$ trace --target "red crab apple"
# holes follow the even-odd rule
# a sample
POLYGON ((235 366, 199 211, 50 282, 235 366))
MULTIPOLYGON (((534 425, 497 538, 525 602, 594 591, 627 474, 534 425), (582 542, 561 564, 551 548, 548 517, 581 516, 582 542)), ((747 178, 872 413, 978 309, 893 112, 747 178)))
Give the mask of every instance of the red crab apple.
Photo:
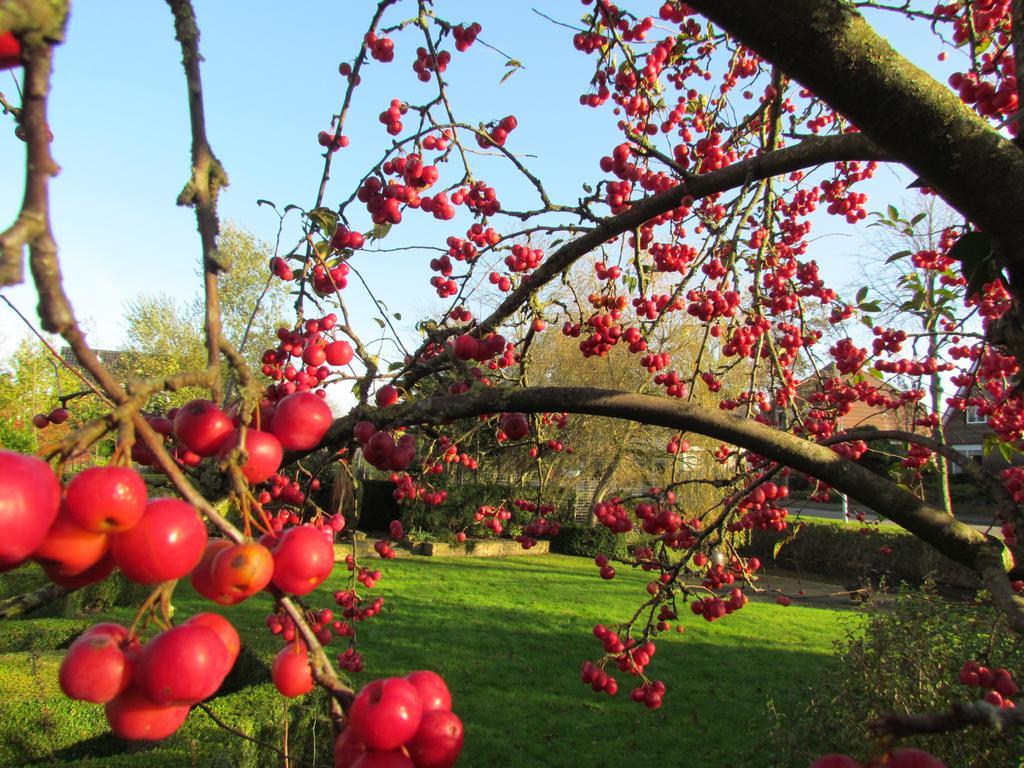
POLYGON ((21 65, 21 46, 19 40, 10 32, 0 33, 0 70, 9 69, 21 65))
MULTIPOLYGON (((249 483, 255 484, 263 482, 276 472, 282 462, 283 450, 280 441, 271 433, 250 428, 246 430, 243 449, 248 453, 246 461, 241 467, 241 472, 249 483)), ((240 429, 232 431, 224 441, 219 451, 219 457, 224 458, 239 445, 240 429)))
POLYGON ((174 436, 192 452, 201 457, 211 456, 218 452, 222 444, 234 428, 232 421, 214 402, 206 400, 193 400, 180 408, 174 418, 173 423, 174 436))
POLYGON ((397 402, 399 395, 398 391, 393 385, 385 385, 376 392, 375 399, 376 404, 380 407, 387 407, 397 402))
POLYGON ((424 713, 419 727, 414 737, 406 746, 416 768, 451 768, 458 759, 463 745, 464 735, 462 721, 452 712, 445 709, 437 709, 424 713))
POLYGON ((376 434, 377 430, 374 424, 368 421, 360 421, 353 427, 353 434, 359 442, 363 445, 367 444, 374 434, 376 434))
POLYGON ((290 643, 276 655, 271 668, 271 677, 275 686, 281 694, 287 697, 295 697, 303 695, 311 691, 315 685, 309 661, 308 652, 303 644, 290 643))
POLYGON ((353 349, 348 342, 339 340, 332 342, 325 347, 326 357, 327 363, 333 366, 341 366, 346 365, 353 359, 354 355, 353 349))
POLYGON ((411 683, 417 690, 420 696, 424 714, 437 709, 450 710, 452 705, 451 694, 443 678, 435 672, 428 670, 419 670, 407 674, 404 679, 411 683))
POLYGON ((334 762, 335 768, 350 768, 367 751, 366 746, 357 740, 354 736, 351 728, 347 728, 335 739, 334 750, 334 762))
POLYGON ((72 643, 64 657, 59 670, 59 685, 69 698, 97 703, 106 703, 122 692, 131 682, 136 655, 139 649, 137 641, 129 640, 129 633, 125 627, 115 624, 99 624, 87 630, 72 643))
POLYGON ((215 556, 210 568, 211 580, 214 587, 220 594, 228 597, 232 603, 237 603, 264 589, 271 580, 274 570, 274 561, 270 550, 258 543, 242 543, 225 548, 215 556))
POLYGON ((509 440, 516 441, 520 440, 528 436, 530 431, 529 424, 524 414, 517 413, 504 414, 499 423, 509 440))
POLYGON ((85 586, 103 581, 111 574, 115 567, 109 548, 104 557, 95 564, 80 573, 73 576, 62 575, 60 564, 41 563, 42 567, 47 576, 52 582, 69 590, 79 589, 85 586))
POLYGON ((477 355, 479 346, 479 341, 471 335, 463 334, 456 338, 453 347, 453 354, 456 359, 466 361, 474 359, 477 355))
POLYGON ((111 536, 111 551, 115 562, 129 580, 142 584, 152 584, 179 578, 189 573, 199 562, 207 543, 206 530, 194 507, 183 501, 171 498, 159 498, 149 502, 141 521, 129 531, 111 536))
POLYGON ((285 531, 272 553, 274 562, 273 584, 284 592, 301 596, 310 593, 325 580, 333 567, 334 557, 334 549, 332 544, 319 529, 305 525, 291 528, 285 531))
POLYGON ((887 757, 887 762, 876 761, 870 765, 885 766, 885 768, 947 768, 945 763, 927 752, 916 748, 901 748, 893 750, 887 757))
POLYGON ((106 534, 87 531, 74 523, 62 508, 43 541, 31 556, 58 576, 73 577, 81 574, 102 560, 110 547, 110 537, 106 534))
POLYGON ((0 573, 18 565, 31 554, 42 542, 58 514, 61 492, 60 485, 49 465, 36 457, 0 450, 0 532, 0 573))
POLYGON ((146 509, 147 495, 145 483, 136 471, 128 467, 107 466, 87 468, 73 477, 67 486, 63 506, 70 519, 83 529, 100 533, 116 533, 128 530, 138 523, 146 509))
POLYGON ((419 693, 414 685, 403 678, 386 678, 373 681, 361 690, 354 700, 349 713, 349 721, 355 737, 373 750, 395 750, 413 738, 419 727, 422 716, 422 705, 419 693))
POLYGON ((120 738, 134 740, 159 740, 171 735, 182 725, 189 712, 189 705, 178 705, 164 706, 153 703, 136 686, 130 686, 105 705, 105 713, 113 733, 120 738))
POLYGON ((838 754, 829 754, 819 758, 812 764, 810 768, 864 768, 862 763, 847 756, 838 754))
POLYGON ((186 705, 202 701, 216 692, 230 668, 228 650, 216 631, 200 624, 185 623, 158 634, 143 646, 135 670, 135 684, 144 695, 157 705, 186 705))
POLYGON ((199 562, 191 572, 190 581, 193 587, 198 593, 215 602, 225 605, 232 604, 233 598, 221 591, 219 587, 214 584, 212 576, 212 564, 217 555, 223 551, 234 546, 232 541, 224 539, 213 539, 208 541, 199 562))
POLYGON ((205 612, 196 614, 186 621, 182 625, 196 625, 205 627, 212 630, 217 634, 224 645, 228 655, 228 671, 232 667, 240 652, 241 647, 240 638, 236 630, 226 618, 215 613, 205 612))
POLYGON ((59 407, 52 410, 48 415, 48 420, 55 425, 63 423, 69 419, 71 414, 66 408, 59 407))
POLYGON ((319 444, 331 425, 333 418, 330 408, 323 399, 308 391, 294 393, 286 397, 278 403, 271 424, 271 430, 286 450, 307 450, 315 447, 319 444))
POLYGON ((415 768, 415 764, 400 750, 379 751, 369 750, 351 764, 351 768, 415 768))

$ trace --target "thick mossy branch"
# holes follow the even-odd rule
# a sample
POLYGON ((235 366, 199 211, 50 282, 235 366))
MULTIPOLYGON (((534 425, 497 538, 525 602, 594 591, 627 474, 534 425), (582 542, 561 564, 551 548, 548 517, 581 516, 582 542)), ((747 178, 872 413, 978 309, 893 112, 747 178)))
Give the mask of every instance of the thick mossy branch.
POLYGON ((0 4, 0 32, 12 32, 26 44, 54 43, 63 41, 71 0, 3 0, 0 4))
MULTIPOLYGON (((908 530, 949 558, 976 571, 1006 614, 1010 624, 1017 632, 1024 633, 1024 599, 1013 592, 1008 575, 1014 565, 1005 544, 993 536, 985 535, 919 498, 896 483, 869 470, 825 447, 740 416, 662 397, 593 388, 539 387, 524 389, 483 389, 465 394, 428 398, 378 411, 353 413, 334 423, 323 445, 337 448, 350 439, 356 421, 365 418, 380 426, 398 427, 419 424, 440 424, 464 418, 506 412, 564 412, 610 417, 699 434, 721 440, 817 478, 908 530)), ((292 454, 285 461, 300 457, 292 454)))

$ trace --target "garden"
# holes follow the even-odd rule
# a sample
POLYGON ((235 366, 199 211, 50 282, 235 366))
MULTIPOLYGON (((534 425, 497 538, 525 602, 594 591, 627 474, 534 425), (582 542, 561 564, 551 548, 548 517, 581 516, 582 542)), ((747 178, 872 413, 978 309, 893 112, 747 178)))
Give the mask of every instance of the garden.
POLYGON ((2 0, 0 13, 0 335, 0 764, 22 766, 300 766, 392 768, 637 762, 806 768, 1020 768, 1024 747, 1024 370, 1024 4, 1015 0, 787 0, 720 0, 466 4, 447 0, 366 0, 339 8, 184 0, 125 4, 117 15, 71 0, 2 0), (841 497, 849 520, 825 520, 841 497))

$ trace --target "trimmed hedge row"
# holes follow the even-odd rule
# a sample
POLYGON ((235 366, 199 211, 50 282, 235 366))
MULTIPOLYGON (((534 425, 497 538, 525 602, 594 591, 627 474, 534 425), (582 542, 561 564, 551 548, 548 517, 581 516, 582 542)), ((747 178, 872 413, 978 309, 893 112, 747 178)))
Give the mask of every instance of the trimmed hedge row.
POLYGON ((615 534, 602 525, 593 527, 574 524, 561 525, 559 535, 551 539, 550 552, 592 558, 599 553, 603 553, 612 558, 625 559, 628 555, 628 542, 626 536, 615 534))
POLYGON ((745 557, 756 556, 764 563, 772 563, 777 566, 843 580, 875 582, 884 577, 890 583, 904 582, 916 586, 930 578, 938 584, 973 589, 981 586, 975 573, 942 555, 917 537, 898 531, 867 529, 853 523, 847 525, 810 524, 806 526, 775 553, 776 546, 793 532, 753 531, 748 542, 738 549, 745 557))

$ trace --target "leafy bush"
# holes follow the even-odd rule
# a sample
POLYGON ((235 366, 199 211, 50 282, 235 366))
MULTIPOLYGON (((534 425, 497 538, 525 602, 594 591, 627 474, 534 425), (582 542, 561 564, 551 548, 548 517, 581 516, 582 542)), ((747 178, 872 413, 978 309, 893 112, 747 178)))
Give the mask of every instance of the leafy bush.
POLYGON ((792 569, 859 583, 866 581, 876 582, 883 578, 892 583, 922 584, 930 577, 943 584, 974 588, 978 586, 978 580, 972 572, 939 554, 929 545, 915 537, 893 529, 867 529, 855 524, 842 525, 812 524, 805 525, 795 536, 793 526, 786 532, 753 531, 748 541, 740 547, 741 554, 748 557, 755 556, 765 562, 792 569), (788 541, 775 554, 777 545, 790 537, 788 541))
POLYGON ((607 528, 603 526, 592 527, 583 525, 568 524, 561 527, 560 534, 551 540, 551 551, 557 553, 591 558, 600 552, 615 558, 626 558, 628 554, 627 548, 628 542, 625 536, 614 534, 607 528))
MULTIPOLYGON (((975 659, 993 668, 1004 666, 1019 677, 1024 671, 1024 646, 1013 636, 996 610, 986 601, 948 602, 930 590, 901 593, 894 606, 877 607, 862 624, 837 643, 837 656, 830 670, 813 689, 806 692, 806 707, 799 712, 772 712, 773 736, 769 741, 778 752, 771 765, 805 768, 819 755, 834 751, 864 759, 875 740, 868 726, 874 720, 886 713, 934 712, 949 711, 952 701, 980 699, 979 690, 967 688, 958 681, 958 672, 964 660, 975 659)), ((1019 768, 1024 749, 1024 733, 1020 729, 1000 734, 976 727, 952 735, 910 738, 905 742, 930 751, 951 766, 985 766, 989 768, 1019 768)))

